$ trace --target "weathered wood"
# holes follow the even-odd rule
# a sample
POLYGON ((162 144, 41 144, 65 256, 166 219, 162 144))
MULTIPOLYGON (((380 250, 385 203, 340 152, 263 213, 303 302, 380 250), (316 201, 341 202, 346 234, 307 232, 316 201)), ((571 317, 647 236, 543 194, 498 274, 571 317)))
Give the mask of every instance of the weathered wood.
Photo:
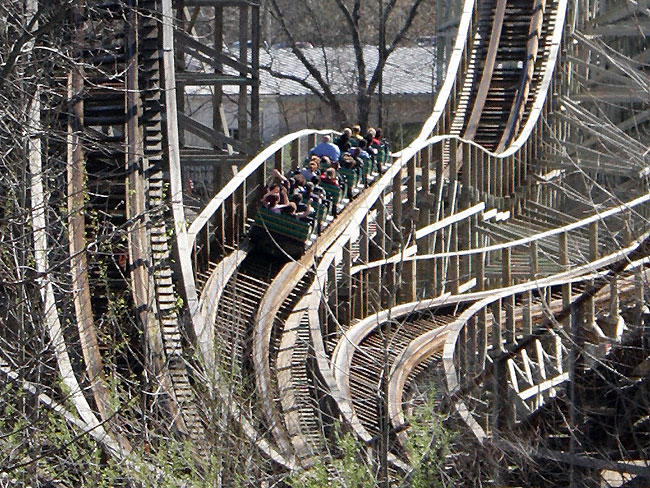
MULTIPOLYGON (((251 67, 226 55, 210 46, 198 41, 181 30, 175 30, 175 39, 177 47, 183 49, 189 54, 211 67, 214 68, 217 73, 222 74, 223 65, 229 66, 239 72, 246 73, 251 73, 251 67)), ((186 5, 189 2, 185 1, 186 5)))
MULTIPOLYGON (((505 314, 505 340, 507 344, 512 344, 515 340, 515 323, 514 296, 508 296, 503 299, 505 314)), ((511 254, 510 249, 507 248, 502 250, 502 268, 501 287, 504 288, 512 285, 511 269, 511 254)))
MULTIPOLYGON (((565 268, 563 269, 568 269, 569 265, 568 246, 568 232, 564 232, 558 235, 559 242, 558 242, 560 257, 560 264, 565 268)), ((571 299, 571 284, 567 283, 562 285, 562 290, 563 306, 565 307, 569 306, 571 299)), ((567 329, 570 327, 570 320, 568 316, 563 323, 567 329)))
POLYGON ((468 120, 467 127, 463 136, 467 139, 473 139, 478 127, 479 121, 481 117, 491 82, 500 40, 506 8, 506 0, 497 0, 495 8, 494 16, 489 37, 489 43, 477 92, 471 114, 468 120))
POLYGON ((248 154, 253 154, 254 150, 251 146, 236 140, 201 123, 179 112, 178 115, 178 119, 179 127, 195 135, 214 146, 219 147, 222 145, 230 145, 234 149, 240 152, 248 154))

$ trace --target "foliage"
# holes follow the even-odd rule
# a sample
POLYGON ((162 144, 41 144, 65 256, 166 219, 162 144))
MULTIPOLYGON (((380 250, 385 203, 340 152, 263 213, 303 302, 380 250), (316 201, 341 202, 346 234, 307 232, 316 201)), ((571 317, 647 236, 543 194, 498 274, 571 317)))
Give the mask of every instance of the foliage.
POLYGON ((287 480, 292 487, 320 488, 325 486, 347 488, 372 488, 377 486, 377 479, 371 468, 364 459, 364 446, 349 432, 343 432, 338 423, 335 429, 335 445, 338 452, 326 460, 319 458, 314 466, 308 472, 297 474, 287 480))
POLYGON ((444 471, 445 460, 450 453, 450 447, 454 436, 443 424, 443 420, 436 412, 435 390, 430 387, 427 399, 424 405, 414 411, 408 420, 410 427, 405 445, 413 470, 409 477, 409 487, 414 488, 441 488, 453 485, 453 480, 448 479, 444 471))

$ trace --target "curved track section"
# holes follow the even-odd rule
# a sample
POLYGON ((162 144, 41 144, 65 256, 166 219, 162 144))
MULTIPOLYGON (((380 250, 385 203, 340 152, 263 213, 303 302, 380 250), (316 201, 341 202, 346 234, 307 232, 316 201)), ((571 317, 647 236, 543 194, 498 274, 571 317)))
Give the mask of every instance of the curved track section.
MULTIPOLYGON (((247 235, 271 167, 283 172, 287 155, 300 162, 318 134, 333 134, 331 130, 302 130, 282 138, 251 159, 199 212, 187 208, 181 157, 181 126, 213 138, 216 144, 245 151, 245 147, 184 116, 177 90, 188 77, 176 72, 175 35, 194 53, 208 52, 186 33, 175 32, 172 0, 146 0, 135 10, 109 8, 100 24, 117 34, 109 53, 89 44, 81 53, 98 67, 87 88, 77 72, 66 73, 70 113, 65 152, 68 162, 67 230, 78 345, 69 346, 63 338, 54 289, 49 279, 44 190, 39 136, 30 134, 31 201, 36 270, 43 276, 38 286, 58 368, 81 421, 110 445, 129 449, 124 439, 113 440, 106 398, 100 319, 115 295, 129 285, 125 300, 135 311, 143 342, 143 374, 153 406, 169 416, 178 436, 200 440, 204 428, 193 383, 200 382, 209 399, 219 399, 244 432, 275 465, 285 470, 307 469, 331 455, 337 420, 343 420, 376 461, 387 450, 390 476, 410 470, 403 446, 408 414, 431 379, 451 396, 456 411, 479 439, 491 434, 484 426, 500 424, 489 415, 490 401, 525 420, 560 390, 570 374, 565 360, 571 345, 549 326, 548 317, 565 318, 568 308, 582 306, 588 327, 609 307, 608 320, 616 322, 615 294, 630 294, 633 269, 643 270, 649 200, 643 170, 625 182, 626 204, 613 204, 610 187, 570 188, 575 180, 543 161, 542 142, 549 127, 562 135, 568 132, 551 110, 570 84, 559 76, 568 0, 465 0, 447 72, 432 112, 416 139, 398 154, 318 235, 312 235, 306 252, 297 260, 271 264, 250 250, 247 235), (487 371, 499 375, 497 392, 480 383, 487 371), (606 277, 612 282, 610 291, 597 294, 590 283, 606 277), (81 350, 84 366, 75 370, 68 348, 81 350), (102 253, 120 257, 100 273, 102 253), (90 228, 84 212, 102 216, 96 229, 90 228), (482 388, 480 402, 465 396, 467 388, 482 388), (93 395, 85 395, 78 379, 86 374, 93 395), (121 75, 103 79, 101 65, 121 75), (516 405, 501 405, 511 391, 516 405), (106 240, 101 252, 89 244, 106 240), (588 193, 597 210, 583 201, 588 193), (621 276, 606 274, 613 265, 621 276), (92 273, 106 278, 99 286, 92 273), (626 268, 623 259, 638 260, 626 268), (233 384, 244 385, 234 396, 233 384)), ((571 116, 592 121, 578 103, 563 104, 571 116)), ((40 127, 38 92, 33 98, 31 126, 40 127)), ((234 68, 253 76, 254 70, 209 51, 234 68)), ((558 141, 544 143, 560 151, 558 141)))

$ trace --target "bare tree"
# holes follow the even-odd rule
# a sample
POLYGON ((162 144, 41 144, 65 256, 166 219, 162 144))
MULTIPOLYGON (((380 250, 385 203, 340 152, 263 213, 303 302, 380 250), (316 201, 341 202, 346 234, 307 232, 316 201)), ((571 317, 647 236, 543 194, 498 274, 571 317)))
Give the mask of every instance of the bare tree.
MULTIPOLYGON (((382 74, 389 58, 396 48, 403 43, 426 2, 422 0, 393 0, 368 3, 357 0, 350 2, 335 0, 331 2, 304 2, 299 10, 295 2, 285 2, 281 0, 270 0, 271 5, 279 31, 283 34, 294 54, 314 79, 309 81, 288 73, 279 72, 269 68, 274 76, 298 82, 310 90, 331 108, 333 115, 342 125, 349 124, 351 120, 356 120, 364 127, 368 126, 372 98, 378 91, 381 98, 382 74), (353 114, 346 113, 337 94, 333 92, 331 85, 327 78, 302 52, 300 42, 306 40, 320 46, 350 44, 353 48, 356 70, 354 79, 357 113, 353 114), (377 63, 369 69, 363 45, 369 43, 377 47, 377 63)), ((381 126, 381 101, 379 101, 379 123, 381 126)))

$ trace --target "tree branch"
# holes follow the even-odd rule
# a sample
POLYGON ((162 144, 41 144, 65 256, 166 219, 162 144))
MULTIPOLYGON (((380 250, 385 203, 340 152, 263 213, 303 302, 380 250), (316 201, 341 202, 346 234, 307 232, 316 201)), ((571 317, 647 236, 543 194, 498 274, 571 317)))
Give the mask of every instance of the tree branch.
MULTIPOLYGON (((6 82, 9 74, 14 67, 23 47, 30 41, 35 39, 50 31, 58 25, 58 21, 68 12, 64 7, 56 10, 55 15, 45 24, 32 31, 34 27, 45 14, 42 9, 39 9, 30 20, 25 28, 25 32, 18 38, 14 44, 0 73, 0 88, 2 88, 6 82)), ((51 7, 48 11, 53 9, 55 7, 51 7)))
MULTIPOLYGON (((342 123, 346 120, 345 114, 336 97, 332 91, 329 85, 320 72, 305 56, 301 50, 296 47, 296 42, 294 37, 290 31, 283 17, 276 0, 270 0, 273 8, 278 16, 282 30, 289 39, 291 43, 293 53, 304 66, 322 90, 322 93, 320 93, 304 80, 297 77, 293 80, 303 85, 312 91, 323 100, 327 101, 330 105, 337 119, 342 123)), ((293 75, 284 75, 280 77, 287 79, 293 79, 287 76, 293 75)), ((264 68, 272 74, 271 68, 264 68)))

